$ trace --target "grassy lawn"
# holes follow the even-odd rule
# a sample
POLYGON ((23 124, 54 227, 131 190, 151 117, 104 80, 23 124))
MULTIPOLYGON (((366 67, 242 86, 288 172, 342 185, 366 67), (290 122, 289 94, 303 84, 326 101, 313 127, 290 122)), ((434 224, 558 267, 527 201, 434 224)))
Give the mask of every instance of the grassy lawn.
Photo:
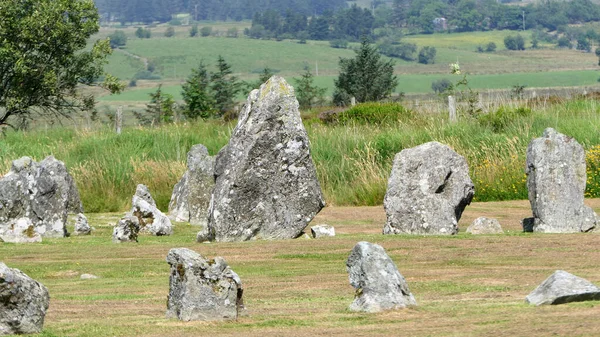
MULTIPOLYGON (((51 301, 42 336, 192 336, 205 335, 236 336, 374 336, 402 334, 408 336, 591 336, 600 330, 598 301, 547 307, 533 307, 525 304, 524 297, 558 268, 599 283, 600 273, 595 262, 600 258, 597 234, 523 234, 517 220, 530 214, 528 201, 509 202, 475 203, 467 208, 460 223, 461 233, 455 237, 381 236, 385 215, 381 207, 327 207, 312 223, 327 223, 336 226, 337 237, 317 240, 256 241, 237 243, 194 243, 194 237, 199 228, 177 223, 175 234, 169 237, 142 236, 138 244, 111 244, 112 226, 121 214, 89 214, 90 222, 96 229, 92 236, 45 240, 42 244, 24 245, 0 244, 0 256, 8 266, 20 269, 49 287, 51 301), (208 257, 223 256, 242 279, 248 315, 234 322, 183 322, 165 319, 169 269, 165 259, 168 250, 176 247, 188 247, 208 257), (417 300, 419 307, 375 314, 354 313, 347 310, 354 294, 345 269, 345 261, 355 243, 364 240, 382 245, 395 262, 417 300), (476 216, 498 217, 506 231, 506 235, 470 236, 463 231, 476 216), (81 273, 90 273, 101 277, 95 280, 79 280, 81 273)), ((587 200, 598 212, 600 200, 587 200)))

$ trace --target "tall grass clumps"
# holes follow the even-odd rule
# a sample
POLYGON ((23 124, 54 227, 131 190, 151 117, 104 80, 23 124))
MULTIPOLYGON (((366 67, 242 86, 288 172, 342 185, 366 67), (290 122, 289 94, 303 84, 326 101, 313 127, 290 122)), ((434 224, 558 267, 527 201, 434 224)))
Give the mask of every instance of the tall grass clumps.
MULTIPOLYGON (((395 103, 376 103, 362 104, 337 114, 338 123, 325 124, 313 115, 308 115, 305 123, 311 142, 312 155, 327 203, 335 205, 380 205, 385 194, 394 156, 403 149, 413 147, 429 141, 437 141, 448 145, 468 160, 475 189, 475 201, 486 201, 527 199, 525 168, 526 150, 530 140, 541 136, 545 128, 552 127, 563 133, 573 137, 585 147, 588 167, 586 197, 600 197, 600 106, 595 100, 580 99, 544 107, 532 106, 502 106, 474 116, 466 114, 456 123, 449 123, 445 114, 418 110, 410 111, 395 103)), ((227 143, 234 124, 217 121, 200 121, 191 123, 150 128, 128 128, 119 136, 109 129, 87 130, 63 129, 29 132, 7 132, 0 140, 0 172, 5 173, 9 170, 11 161, 25 155, 41 160, 49 154, 65 162, 76 181, 87 212, 123 211, 128 208, 137 183, 148 185, 160 208, 166 210, 173 187, 185 170, 187 152, 193 144, 203 143, 213 156, 227 143)))

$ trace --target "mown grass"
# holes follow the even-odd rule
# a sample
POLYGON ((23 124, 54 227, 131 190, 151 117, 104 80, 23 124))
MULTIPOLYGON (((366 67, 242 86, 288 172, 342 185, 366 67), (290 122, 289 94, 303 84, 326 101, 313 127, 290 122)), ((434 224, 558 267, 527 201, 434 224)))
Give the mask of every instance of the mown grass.
MULTIPOLYGON (((89 214, 90 224, 96 228, 91 236, 44 240, 41 244, 20 245, 0 243, 0 257, 9 267, 18 268, 48 287, 51 297, 50 308, 46 316, 43 333, 34 336, 78 336, 88 337, 121 336, 257 336, 370 336, 395 335, 398 331, 411 336, 549 336, 591 336, 600 328, 597 318, 599 301, 547 307, 532 307, 524 303, 524 297, 556 269, 563 269, 596 283, 600 281, 600 274, 594 262, 600 257, 596 234, 533 234, 520 232, 518 220, 529 203, 523 202, 477 203, 467 207, 460 224, 462 232, 453 237, 431 236, 384 236, 380 234, 384 222, 372 220, 384 217, 381 207, 362 208, 358 213, 350 214, 353 209, 328 207, 318 215, 318 221, 336 226, 337 237, 313 240, 304 239, 201 244, 193 241, 199 228, 178 222, 172 236, 154 237, 142 234, 139 243, 115 244, 111 242, 112 226, 121 214, 89 214), (209 258, 222 256, 243 281, 244 301, 249 313, 236 321, 220 322, 183 322, 165 318, 170 271, 165 259, 167 252, 176 247, 190 248, 209 258), (353 299, 354 289, 349 285, 345 262, 355 242, 365 240, 383 245, 405 278, 419 305, 409 309, 371 314, 349 312, 347 308, 353 299), (499 213, 508 216, 502 222, 504 229, 513 234, 474 236, 463 232, 469 220, 479 216, 497 217, 499 213), (97 275, 98 279, 80 280, 82 273, 97 275), (366 228, 355 223, 371 223, 366 228)), ((600 204, 594 200, 596 211, 600 204)))
MULTIPOLYGON (((327 203, 335 205, 378 205, 382 203, 394 155, 404 149, 430 141, 437 141, 449 145, 466 158, 476 187, 475 200, 482 201, 527 199, 524 169, 526 148, 531 139, 539 137, 545 128, 552 127, 578 140, 587 151, 588 171, 588 184, 586 196, 600 197, 600 114, 598 101, 583 99, 532 107, 532 111, 524 114, 516 113, 518 104, 508 102, 503 108, 487 107, 489 114, 478 118, 463 115, 457 124, 449 123, 444 112, 430 112, 417 109, 412 114, 398 114, 403 118, 383 124, 367 124, 347 122, 343 125, 324 125, 307 111, 305 123, 311 142, 312 155, 327 203)), ((126 210, 137 183, 148 185, 160 208, 166 209, 173 187, 185 170, 186 153, 193 144, 203 143, 214 156, 226 143, 235 124, 216 121, 203 121, 152 128, 130 127, 119 136, 106 127, 93 131, 85 128, 38 130, 30 132, 8 132, 0 143, 0 171, 8 172, 12 160, 27 155, 39 160, 50 154, 65 162, 76 181, 86 210, 93 212, 126 210)))

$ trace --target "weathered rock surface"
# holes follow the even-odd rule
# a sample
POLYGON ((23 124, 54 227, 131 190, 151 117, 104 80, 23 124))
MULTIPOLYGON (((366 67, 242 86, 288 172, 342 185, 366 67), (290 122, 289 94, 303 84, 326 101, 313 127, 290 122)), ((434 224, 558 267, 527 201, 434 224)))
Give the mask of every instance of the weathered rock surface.
POLYGON ((153 198, 152 198, 148 189, 145 185, 140 184, 137 186, 136 193, 132 199, 132 211, 128 214, 138 218, 140 228, 140 232, 150 233, 157 236, 170 235, 173 233, 172 225, 170 219, 156 207, 156 204, 153 198))
POLYGON ((184 321, 201 320, 224 320, 235 319, 245 310, 242 297, 243 291, 240 278, 227 264, 223 258, 217 257, 211 260, 206 259, 194 251, 184 248, 176 248, 169 251, 166 259, 170 266, 170 289, 168 298, 166 314, 168 318, 177 318, 184 321))
POLYGON ((311 227, 311 232, 312 238, 328 237, 332 237, 335 236, 335 227, 323 224, 321 225, 316 225, 311 227))
POLYGON ((78 213, 76 218, 76 222, 74 228, 74 234, 77 235, 90 235, 92 230, 92 229, 89 225, 87 218, 84 214, 80 213, 78 213))
POLYGON ((37 243, 42 242, 42 236, 36 231, 34 226, 29 218, 20 218, 15 221, 7 228, 0 228, 0 237, 1 241, 9 243, 37 243))
POLYGON ((126 216, 119 220, 119 221, 114 228, 113 233, 113 242, 117 243, 124 242, 138 242, 138 236, 140 229, 139 219, 135 216, 126 216))
POLYGON ((436 142, 429 142, 413 148, 403 150, 395 156, 393 166, 384 201, 387 220, 383 230, 383 234, 415 234, 450 235, 458 233, 458 222, 466 206, 470 204, 474 194, 474 186, 469 176, 469 169, 465 159, 447 146, 436 142))
POLYGON ((18 218, 29 218, 33 224, 36 232, 47 237, 62 237, 67 235, 66 226, 68 212, 82 212, 83 210, 77 189, 64 164, 50 155, 38 164, 29 157, 23 157, 12 162, 11 171, 0 179, 0 228, 8 228, 13 225, 18 218))
POLYGON ((533 223, 532 230, 536 232, 558 233, 585 232, 592 230, 596 225, 596 215, 592 209, 584 204, 584 193, 586 185, 586 165, 584 148, 574 139, 559 133, 551 128, 547 128, 542 137, 532 140, 528 147, 526 168, 528 192, 533 214, 533 223))
POLYGON ((530 304, 537 305, 559 304, 592 300, 600 300, 600 288, 588 281, 562 270, 557 270, 548 278, 526 297, 526 302, 530 304))
POLYGON ((503 230, 498 220, 493 218, 479 217, 473 221, 471 225, 467 228, 466 232, 473 234, 504 234, 503 230))
POLYGON ((27 334, 38 333, 42 331, 45 315, 49 305, 49 294, 47 288, 40 283, 34 280, 19 270, 7 267, 4 263, 0 262, 0 335, 27 334))
POLYGON ((184 222, 188 222, 193 225, 197 225, 206 226, 211 195, 215 184, 214 177, 214 170, 215 158, 209 155, 208 151, 205 146, 201 144, 197 144, 192 147, 187 155, 187 170, 179 182, 175 185, 169 205, 169 216, 173 221, 184 222))
POLYGON ((358 243, 353 249, 346 263, 350 283, 356 290, 355 298, 353 302, 350 306, 350 310, 354 311, 375 312, 392 309, 398 309, 416 305, 416 301, 411 293, 405 280, 398 270, 396 266, 381 246, 364 241, 358 243))
POLYGON ((241 241, 259 238, 268 239, 289 239, 299 237, 309 222, 325 206, 322 193, 310 153, 308 136, 303 126, 293 88, 280 77, 274 76, 257 90, 253 90, 250 94, 229 142, 217 155, 215 166, 216 183, 209 208, 208 226, 203 230, 202 237, 210 237, 217 241, 241 241))

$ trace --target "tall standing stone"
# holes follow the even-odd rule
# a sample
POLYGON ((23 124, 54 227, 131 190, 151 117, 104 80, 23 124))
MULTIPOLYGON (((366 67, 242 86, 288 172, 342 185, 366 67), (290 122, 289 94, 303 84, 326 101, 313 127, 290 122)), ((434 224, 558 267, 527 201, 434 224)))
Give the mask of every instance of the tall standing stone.
POLYGON ((223 320, 236 319, 244 309, 242 284, 239 277, 227 264, 223 258, 219 257, 210 260, 206 259, 194 251, 184 248, 170 249, 166 259, 170 267, 170 287, 166 314, 168 318, 177 318, 184 321, 199 320, 223 320))
POLYGON ((364 241, 356 244, 349 257, 346 264, 349 275, 350 284, 356 289, 356 294, 353 302, 350 306, 350 310, 355 311, 376 312, 384 310, 404 308, 408 306, 415 306, 416 302, 404 278, 400 273, 394 263, 381 246, 364 241))
POLYGON ((466 206, 470 204, 474 194, 474 186, 469 176, 469 170, 466 160, 449 147, 437 142, 429 142, 416 147, 403 150, 395 156, 392 170, 384 200, 384 206, 388 220, 383 230, 383 234, 415 234, 450 235, 458 233, 458 222, 466 206))
POLYGON ((216 158, 215 171, 216 182, 211 201, 207 229, 199 233, 199 239, 213 239, 219 241, 240 241, 258 238, 269 239, 287 239, 299 237, 306 226, 325 204, 310 153, 308 136, 303 126, 293 88, 280 77, 274 76, 258 89, 251 92, 227 146, 220 151, 216 158))
POLYGON ((40 283, 32 279, 20 270, 7 267, 4 263, 0 262, 0 335, 27 334, 32 334, 41 332, 43 327, 45 315, 49 305, 49 294, 46 287, 40 283))
POLYGON ((38 163, 27 157, 23 157, 17 160, 13 161, 11 169, 4 177, 0 178, 0 227, 5 228, 12 226, 19 218, 27 218, 31 220, 36 232, 46 237, 62 237, 67 235, 66 227, 68 212, 79 213, 83 211, 78 192, 73 179, 68 172, 64 164, 50 156, 38 163))
POLYGON ((197 144, 192 147, 187 155, 187 170, 179 182, 175 185, 169 205, 169 216, 172 220, 180 222, 188 222, 193 225, 197 225, 206 226, 211 195, 214 187, 214 157, 210 156, 205 146, 201 144, 197 144))
POLYGON ((529 218, 524 220, 524 229, 538 232, 557 233, 586 232, 592 230, 597 224, 596 215, 592 209, 584 204, 584 193, 586 186, 586 170, 585 153, 583 147, 574 139, 558 132, 551 128, 547 128, 541 138, 537 138, 531 141, 528 147, 526 169, 529 198, 533 214, 533 219, 529 218))

